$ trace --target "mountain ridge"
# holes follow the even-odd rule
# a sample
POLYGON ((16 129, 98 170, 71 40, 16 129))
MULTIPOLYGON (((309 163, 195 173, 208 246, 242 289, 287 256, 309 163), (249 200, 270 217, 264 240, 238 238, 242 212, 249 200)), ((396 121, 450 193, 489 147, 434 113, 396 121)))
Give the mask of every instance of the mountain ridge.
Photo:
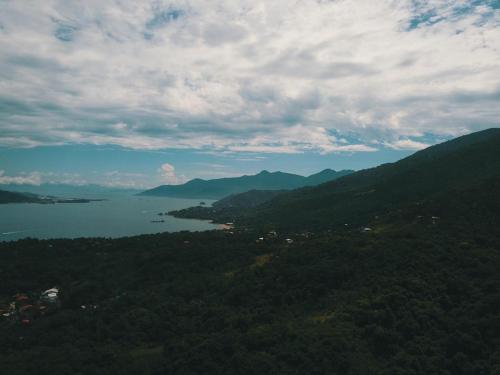
POLYGON ((488 130, 464 136, 433 146, 393 163, 384 164, 377 167, 359 171, 313 187, 304 187, 265 198, 261 193, 259 204, 247 204, 252 201, 245 196, 232 196, 231 206, 214 204, 213 208, 195 208, 176 211, 171 214, 178 217, 211 219, 217 222, 231 221, 243 226, 266 226, 270 228, 303 229, 323 229, 347 225, 362 225, 367 223, 375 216, 383 214, 397 207, 402 207, 408 204, 416 204, 437 194, 442 194, 453 189, 463 189, 485 180, 500 176, 500 129, 488 129, 488 130))
POLYGON ((330 169, 325 169, 320 172, 306 177, 295 174, 278 171, 272 172, 264 170, 254 175, 245 175, 238 177, 230 177, 207 180, 197 178, 180 185, 163 185, 142 192, 137 195, 163 196, 181 198, 214 199, 219 199, 234 194, 241 193, 252 190, 286 190, 315 185, 330 181, 349 174, 354 171, 348 170, 337 171, 330 169))
POLYGON ((65 183, 43 183, 39 185, 25 184, 6 184, 0 185, 0 189, 2 190, 20 193, 27 193, 38 195, 51 195, 60 197, 89 196, 96 197, 103 194, 115 193, 132 194, 139 192, 140 189, 125 188, 117 187, 109 187, 102 185, 94 184, 76 185, 65 183))
POLYGON ((70 198, 63 198, 51 196, 44 196, 36 194, 25 192, 17 192, 2 190, 0 190, 0 204, 23 203, 53 204, 58 203, 88 203, 94 201, 100 201, 103 199, 70 198))
POLYGON ((500 129, 494 128, 464 136, 427 148, 396 162, 361 171, 315 187, 307 187, 282 194, 258 207, 250 222, 262 220, 275 224, 284 220, 295 226, 321 226, 342 225, 344 221, 360 224, 372 216, 388 210, 398 205, 417 201, 452 188, 463 188, 474 182, 500 175, 500 129))

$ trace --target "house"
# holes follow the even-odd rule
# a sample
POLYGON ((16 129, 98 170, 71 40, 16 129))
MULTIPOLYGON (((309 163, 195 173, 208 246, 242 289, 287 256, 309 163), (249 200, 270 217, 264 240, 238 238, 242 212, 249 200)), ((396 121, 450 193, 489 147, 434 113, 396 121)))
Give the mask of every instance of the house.
POLYGON ((23 302, 29 300, 29 297, 25 294, 16 294, 14 297, 16 302, 23 302))
POLYGON ((59 289, 54 287, 45 291, 41 294, 41 300, 47 302, 51 303, 55 303, 58 302, 59 289))
POLYGON ((223 224, 220 225, 221 229, 226 230, 230 230, 234 228, 234 223, 230 222, 223 224))
POLYGON ((35 307, 31 304, 30 304, 23 306, 17 310, 21 313, 23 313, 33 309, 35 307))

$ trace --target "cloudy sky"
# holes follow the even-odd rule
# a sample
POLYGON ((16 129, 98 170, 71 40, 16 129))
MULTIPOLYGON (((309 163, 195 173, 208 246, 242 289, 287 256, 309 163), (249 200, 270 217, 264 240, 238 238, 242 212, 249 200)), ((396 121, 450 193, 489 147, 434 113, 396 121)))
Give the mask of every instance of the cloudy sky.
POLYGON ((310 174, 327 167, 359 169, 398 159, 428 145, 463 134, 500 125, 500 0, 272 0, 196 0, 162 1, 113 0, 57 1, 0 0, 0 183, 38 183, 51 181, 145 187, 165 183, 178 183, 193 177, 211 178, 257 172, 264 169, 310 174))

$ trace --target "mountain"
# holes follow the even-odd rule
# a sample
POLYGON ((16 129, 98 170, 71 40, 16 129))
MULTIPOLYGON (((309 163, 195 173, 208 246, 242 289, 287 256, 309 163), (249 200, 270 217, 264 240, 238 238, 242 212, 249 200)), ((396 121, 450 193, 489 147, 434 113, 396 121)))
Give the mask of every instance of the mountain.
POLYGON ((500 175, 500 129, 491 129, 458 138, 423 150, 397 162, 357 172, 330 182, 314 187, 306 187, 266 197, 264 192, 257 204, 248 204, 248 198, 243 195, 235 195, 229 198, 230 205, 217 202, 211 207, 198 207, 171 212, 176 217, 212 219, 216 222, 230 221, 245 226, 265 226, 269 228, 326 229, 348 225, 362 226, 378 215, 413 204, 422 204, 422 201, 440 195, 441 199, 453 189, 462 189, 500 175))
POLYGON ((245 223, 266 223, 271 226, 300 228, 315 227, 327 228, 347 224, 362 225, 373 217, 399 206, 417 202, 450 189, 464 188, 480 181, 500 175, 500 129, 495 128, 460 137, 425 149, 395 163, 385 164, 378 167, 360 171, 316 187, 305 188, 282 194, 267 202, 248 213, 241 220, 245 223))
POLYGON ((287 191, 288 190, 252 190, 245 192, 231 195, 221 199, 213 204, 213 208, 218 209, 225 209, 232 208, 241 209, 252 208, 260 205, 266 202, 287 191))
POLYGON ((353 173, 353 170, 345 170, 337 171, 330 169, 325 169, 318 173, 311 175, 307 177, 307 182, 304 186, 313 186, 322 184, 353 173))
POLYGON ((232 194, 236 194, 252 190, 275 190, 294 189, 306 186, 312 186, 332 180, 349 174, 353 172, 349 170, 335 171, 328 168, 323 171, 308 177, 282 172, 273 172, 263 171, 255 175, 245 175, 240 177, 215 179, 209 180, 195 179, 181 185, 163 185, 143 192, 138 195, 163 196, 182 198, 213 199, 219 199, 232 194))

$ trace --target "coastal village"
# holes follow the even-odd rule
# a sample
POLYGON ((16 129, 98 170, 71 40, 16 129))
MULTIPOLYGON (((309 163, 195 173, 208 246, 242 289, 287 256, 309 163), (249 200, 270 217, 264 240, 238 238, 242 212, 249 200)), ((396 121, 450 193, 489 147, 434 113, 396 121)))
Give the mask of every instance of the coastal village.
POLYGON ((0 320, 7 320, 13 323, 19 323, 25 325, 32 324, 33 320, 60 309, 59 288, 54 287, 34 295, 33 294, 19 293, 14 295, 11 300, 0 301, 0 320))

